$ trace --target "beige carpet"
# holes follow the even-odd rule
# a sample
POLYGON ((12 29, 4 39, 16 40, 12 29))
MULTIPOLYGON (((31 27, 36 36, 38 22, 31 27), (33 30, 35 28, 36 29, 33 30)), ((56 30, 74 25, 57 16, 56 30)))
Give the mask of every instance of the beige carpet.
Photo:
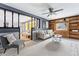
POLYGON ((16 50, 17 49, 11 49, 7 50, 5 54, 2 54, 2 56, 75 56, 79 55, 79 40, 75 40, 71 39, 62 38, 62 41, 60 42, 53 41, 54 39, 55 38, 50 38, 52 39, 48 39, 43 41, 34 41, 26 42, 26 47, 25 48, 21 48, 20 51, 19 55, 17 55, 16 50))

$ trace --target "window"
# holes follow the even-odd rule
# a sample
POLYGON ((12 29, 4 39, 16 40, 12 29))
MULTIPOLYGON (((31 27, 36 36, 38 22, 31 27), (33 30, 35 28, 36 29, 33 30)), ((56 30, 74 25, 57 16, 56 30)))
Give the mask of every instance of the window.
POLYGON ((32 24, 31 19, 32 21, 31 17, 27 16, 26 17, 26 29, 27 31, 31 30, 32 24))
POLYGON ((48 27, 48 21, 44 20, 41 20, 42 24, 42 28, 45 29, 49 28, 48 27))
POLYGON ((26 16, 24 15, 20 15, 20 21, 19 25, 20 25, 21 32, 26 32, 26 16))
POLYGON ((18 14, 17 13, 13 13, 13 27, 18 27, 18 14))
POLYGON ((37 29, 37 20, 38 19, 34 18, 34 28, 37 29))
POLYGON ((39 27, 39 20, 37 18, 33 18, 28 16, 20 15, 20 26, 21 32, 25 32, 25 31, 27 32, 31 32, 32 28, 38 29, 39 27))
POLYGON ((6 11, 6 27, 12 27, 12 12, 8 11, 6 11))
POLYGON ((30 32, 32 28, 38 29, 39 27, 39 20, 35 18, 29 17, 27 17, 26 26, 26 31, 30 30, 30 32))
POLYGON ((31 22, 32 23, 30 20, 29 25, 29 29, 31 32, 32 26, 31 22))
POLYGON ((35 22, 33 18, 32 20, 32 28, 36 27, 35 26, 35 22))
POLYGON ((37 25, 36 26, 38 30, 39 28, 39 20, 37 18, 37 25))
POLYGON ((42 28, 45 29, 46 27, 46 21, 42 20, 42 28))
POLYGON ((26 22, 26 30, 27 32, 29 28, 28 27, 29 23, 28 25, 28 22, 26 22))
POLYGON ((50 22, 46 21, 46 28, 49 28, 49 24, 48 23, 50 22))
POLYGON ((27 21, 26 18, 28 18, 24 15, 20 15, 20 22, 26 22, 27 21))
POLYGON ((0 27, 4 27, 4 10, 1 10, 0 8, 0 27))

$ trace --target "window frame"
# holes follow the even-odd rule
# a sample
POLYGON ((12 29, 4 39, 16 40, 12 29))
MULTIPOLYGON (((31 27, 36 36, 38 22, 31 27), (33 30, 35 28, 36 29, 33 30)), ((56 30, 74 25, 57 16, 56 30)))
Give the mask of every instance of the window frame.
POLYGON ((0 9, 2 12, 3 10, 3 26, 0 26, 0 28, 4 28, 5 24, 4 26, 5 23, 4 18, 4 9, 0 9))

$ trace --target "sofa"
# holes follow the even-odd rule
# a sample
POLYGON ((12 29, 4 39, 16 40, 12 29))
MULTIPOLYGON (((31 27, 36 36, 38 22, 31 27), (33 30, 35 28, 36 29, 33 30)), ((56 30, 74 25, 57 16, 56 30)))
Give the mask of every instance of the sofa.
POLYGON ((36 34, 37 39, 46 39, 52 37, 54 34, 53 30, 39 30, 36 34))

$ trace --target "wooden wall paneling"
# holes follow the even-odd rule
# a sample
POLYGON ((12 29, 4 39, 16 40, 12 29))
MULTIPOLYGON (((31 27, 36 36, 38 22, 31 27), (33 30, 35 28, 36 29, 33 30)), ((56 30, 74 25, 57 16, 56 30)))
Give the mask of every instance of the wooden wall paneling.
POLYGON ((69 26, 68 22, 67 22, 65 18, 65 20, 63 19, 58 19, 60 20, 56 20, 55 25, 55 32, 56 34, 60 34, 64 37, 69 37, 69 27, 66 29, 68 30, 56 30, 56 23, 60 23, 64 22, 68 25, 67 26, 69 26))
POLYGON ((49 21, 49 29, 52 29, 54 32, 54 25, 55 27, 54 23, 56 22, 53 21, 49 21))
POLYGON ((77 16, 73 17, 72 17, 69 22, 69 37, 71 38, 75 38, 79 39, 79 16, 75 17, 77 16))
POLYGON ((49 23, 49 25, 50 29, 54 29, 54 31, 56 34, 60 34, 64 36, 62 37, 71 38, 75 38, 79 39, 79 16, 78 15, 76 16, 68 17, 59 19, 51 20, 49 23), (66 23, 68 27, 68 29, 66 30, 56 30, 56 23, 60 23, 59 22, 66 22, 66 23), (65 21, 64 20, 65 18, 65 21))
POLYGON ((63 19, 60 19, 56 20, 53 22, 52 20, 49 24, 53 23, 51 24, 55 24, 53 25, 51 25, 50 28, 51 30, 53 28, 55 33, 58 34, 60 34, 64 37, 69 37, 69 21, 68 20, 66 21, 63 19), (61 23, 62 22, 66 22, 66 23, 68 27, 68 29, 66 30, 56 30, 56 23, 61 23))

